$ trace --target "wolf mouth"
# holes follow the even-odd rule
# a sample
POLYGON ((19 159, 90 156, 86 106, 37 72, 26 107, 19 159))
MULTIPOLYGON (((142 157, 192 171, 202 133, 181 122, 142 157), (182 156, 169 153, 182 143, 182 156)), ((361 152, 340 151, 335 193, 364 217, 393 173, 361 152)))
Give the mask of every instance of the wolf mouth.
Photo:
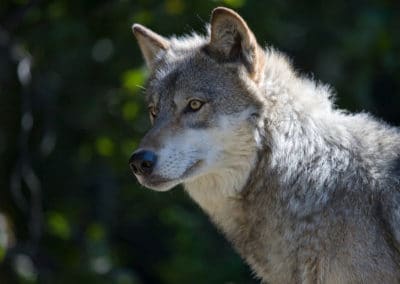
POLYGON ((180 177, 172 179, 166 178, 162 176, 158 175, 152 175, 147 179, 141 182, 144 186, 149 187, 149 188, 158 190, 162 189, 166 190, 171 188, 181 183, 185 180, 191 177, 194 172, 203 164, 203 160, 199 160, 195 162, 189 167, 186 170, 180 177))
POLYGON ((183 173, 182 178, 185 179, 191 176, 193 172, 203 164, 203 160, 199 160, 194 163, 183 173))

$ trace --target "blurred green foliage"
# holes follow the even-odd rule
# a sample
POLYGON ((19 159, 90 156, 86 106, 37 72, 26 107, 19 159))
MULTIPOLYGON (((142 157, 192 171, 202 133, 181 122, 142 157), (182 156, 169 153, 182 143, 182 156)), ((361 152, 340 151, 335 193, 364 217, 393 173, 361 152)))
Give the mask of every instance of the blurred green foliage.
POLYGON ((140 22, 165 35, 189 33, 193 30, 202 32, 213 7, 224 5, 237 9, 253 29, 260 43, 275 46, 293 58, 296 69, 333 86, 338 93, 337 105, 354 111, 367 110, 395 125, 400 125, 400 2, 391 0, 369 1, 354 0, 316 1, 195 0, 79 1, 57 0, 53 1, 3 0, 0 6, 0 283, 114 283, 125 284, 150 283, 256 283, 248 269, 200 210, 179 188, 163 194, 141 188, 129 172, 127 161, 149 125, 142 89, 147 75, 140 52, 130 29, 133 22, 140 22))

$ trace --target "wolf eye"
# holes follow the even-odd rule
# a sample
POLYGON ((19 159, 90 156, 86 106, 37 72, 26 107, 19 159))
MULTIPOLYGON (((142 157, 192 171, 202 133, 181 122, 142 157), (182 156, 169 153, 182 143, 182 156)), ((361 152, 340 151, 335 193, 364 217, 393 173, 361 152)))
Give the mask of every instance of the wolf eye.
POLYGON ((149 112, 150 116, 150 119, 152 123, 155 118, 156 118, 157 114, 157 110, 156 107, 151 105, 151 106, 148 107, 149 112))
POLYGON ((157 114, 156 109, 154 106, 149 106, 148 108, 149 112, 152 117, 156 117, 157 114))
POLYGON ((196 99, 192 99, 194 100, 189 101, 188 106, 189 110, 191 111, 195 111, 199 110, 203 105, 205 103, 201 101, 196 99))

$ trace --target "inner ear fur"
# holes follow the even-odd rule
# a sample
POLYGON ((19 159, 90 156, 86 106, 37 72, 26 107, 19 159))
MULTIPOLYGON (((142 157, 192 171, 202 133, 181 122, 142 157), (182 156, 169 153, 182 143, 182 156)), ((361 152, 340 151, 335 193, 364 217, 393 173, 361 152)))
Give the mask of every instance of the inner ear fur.
POLYGON ((145 60, 147 65, 150 69, 154 69, 154 62, 158 53, 161 51, 166 50, 170 47, 169 41, 165 38, 149 29, 139 24, 135 24, 132 26, 132 30, 137 40, 143 56, 145 60))
POLYGON ((262 49, 258 44, 254 35, 247 25, 243 18, 234 11, 230 9, 222 7, 219 7, 213 10, 211 18, 211 33, 210 42, 208 46, 209 51, 221 61, 236 62, 236 61, 244 64, 250 76, 253 80, 258 81, 264 62, 264 53, 262 49))

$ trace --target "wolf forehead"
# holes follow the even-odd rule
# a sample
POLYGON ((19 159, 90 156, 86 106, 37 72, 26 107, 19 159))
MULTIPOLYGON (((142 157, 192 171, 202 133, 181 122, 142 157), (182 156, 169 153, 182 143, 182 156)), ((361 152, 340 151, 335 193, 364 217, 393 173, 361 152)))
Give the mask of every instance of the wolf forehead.
MULTIPOLYGON (((209 56, 205 47, 205 41, 197 46, 191 45, 184 50, 181 44, 177 44, 179 38, 172 38, 178 48, 175 51, 173 47, 158 58, 157 62, 148 79, 146 87, 146 98, 148 103, 157 104, 164 101, 173 100, 187 100, 195 98, 210 102, 217 102, 224 105, 226 112, 232 112, 241 110, 245 106, 257 102, 248 94, 249 90, 241 82, 237 73, 237 69, 228 67, 219 63, 213 58, 209 56), (234 104, 231 104, 232 100, 236 100, 234 104)), ((183 43, 189 41, 187 36, 182 39, 183 43)), ((200 38, 196 35, 191 36, 195 38, 200 38)))
POLYGON ((162 96, 171 97, 178 92, 187 93, 197 92, 211 95, 215 91, 215 87, 211 88, 209 82, 210 77, 209 72, 216 67, 212 65, 204 58, 198 58, 202 56, 192 56, 183 58, 178 61, 169 62, 165 61, 159 64, 149 78, 148 81, 146 90, 148 95, 155 100, 157 96, 162 96))

